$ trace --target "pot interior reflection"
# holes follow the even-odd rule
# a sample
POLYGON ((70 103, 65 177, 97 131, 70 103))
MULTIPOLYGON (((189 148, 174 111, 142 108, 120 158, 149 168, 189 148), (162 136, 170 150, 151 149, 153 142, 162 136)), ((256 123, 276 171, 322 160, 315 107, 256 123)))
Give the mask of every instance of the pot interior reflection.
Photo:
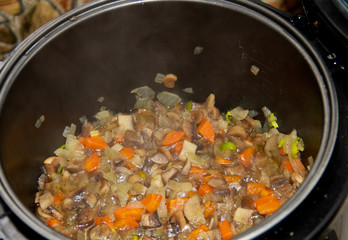
POLYGON ((327 79, 319 77, 323 70, 315 65, 311 52, 299 44, 300 40, 288 33, 288 26, 277 25, 268 18, 260 14, 255 4, 235 2, 218 4, 199 1, 152 1, 137 3, 95 3, 94 8, 83 9, 62 18, 25 42, 20 50, 5 68, 2 74, 0 131, 0 149, 2 169, 5 177, 2 179, 25 208, 21 210, 33 218, 34 214, 27 213, 33 210, 34 195, 37 189, 37 179, 40 174, 43 160, 52 154, 64 141, 62 134, 64 127, 73 123, 79 125, 79 118, 85 114, 90 120, 102 105, 116 112, 130 110, 135 102, 134 96, 129 93, 134 88, 147 85, 156 90, 164 89, 153 81, 157 73, 174 73, 179 79, 173 91, 188 100, 204 101, 210 92, 216 94, 217 106, 222 111, 240 105, 244 107, 261 111, 261 107, 266 106, 276 113, 283 132, 289 132, 295 127, 306 144, 306 156, 317 156, 325 132, 330 122, 330 107, 329 98, 322 87, 327 79), (40 128, 35 128, 35 122, 43 115, 45 119, 40 128), (261 69, 257 75, 252 74, 250 68, 254 65, 261 69), (183 93, 182 88, 193 87, 194 94, 183 93), (203 52, 197 55, 193 50, 198 46, 203 47, 203 52), (105 99, 103 103, 96 101, 101 95, 105 99), (71 16, 77 16, 74 21, 68 20, 71 16))

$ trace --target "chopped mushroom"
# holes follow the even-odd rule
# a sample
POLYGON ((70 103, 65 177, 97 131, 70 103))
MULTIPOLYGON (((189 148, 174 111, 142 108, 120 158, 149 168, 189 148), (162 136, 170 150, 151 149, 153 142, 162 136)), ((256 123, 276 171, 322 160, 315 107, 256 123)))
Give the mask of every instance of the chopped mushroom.
POLYGON ((227 180, 226 182, 225 178, 221 177, 222 178, 216 178, 214 177, 210 179, 208 183, 211 187, 219 187, 223 185, 226 185, 227 184, 227 180))
POLYGON ((110 228, 106 225, 105 224, 101 224, 96 226, 91 230, 89 234, 90 240, 103 240, 108 238, 111 232, 110 228))
POLYGON ((56 173, 57 169, 60 165, 59 158, 57 157, 51 157, 47 158, 44 162, 44 166, 45 164, 46 171, 48 175, 52 175, 52 174, 56 173))
POLYGON ((44 210, 50 206, 53 202, 54 198, 52 194, 50 192, 46 192, 40 196, 39 199, 40 208, 44 210))
POLYGON ((181 209, 173 213, 173 216, 178 224, 181 230, 185 230, 183 229, 185 228, 187 223, 186 222, 186 221, 183 210, 181 209))
POLYGON ((175 83, 177 80, 177 76, 173 74, 169 74, 165 75, 163 79, 162 80, 162 81, 165 86, 165 87, 169 88, 173 88, 175 87, 175 83))
POLYGON ((169 162, 165 154, 158 152, 156 153, 152 156, 150 158, 151 161, 158 164, 163 165, 168 163, 169 162))
POLYGON ((196 194, 191 197, 188 200, 184 206, 184 212, 185 216, 188 220, 190 222, 195 226, 197 226, 197 227, 203 224, 206 224, 206 220, 204 216, 204 209, 200 202, 200 200, 197 194, 196 194))
POLYGON ((175 167, 172 167, 166 170, 167 171, 162 172, 162 180, 164 185, 166 185, 168 181, 174 177, 175 177, 175 176, 179 171, 180 170, 175 167))
POLYGON ((161 222, 160 224, 158 217, 157 212, 153 212, 155 213, 147 213, 142 215, 141 222, 144 227, 149 227, 154 228, 152 227, 157 227, 161 226, 161 222))
POLYGON ((242 140, 246 139, 247 135, 247 133, 245 129, 242 126, 236 125, 232 126, 228 129, 227 135, 229 136, 232 136, 240 138, 242 140))

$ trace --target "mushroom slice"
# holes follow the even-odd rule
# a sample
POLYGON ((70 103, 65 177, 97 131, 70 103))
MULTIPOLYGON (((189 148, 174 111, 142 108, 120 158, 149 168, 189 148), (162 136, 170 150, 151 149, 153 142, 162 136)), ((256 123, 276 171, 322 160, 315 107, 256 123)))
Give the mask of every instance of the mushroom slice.
POLYGON ((232 126, 228 129, 227 135, 229 136, 233 136, 238 137, 242 140, 246 139, 247 135, 247 133, 245 129, 242 126, 236 125, 232 126))
POLYGON ((197 227, 203 225, 201 224, 206 224, 206 220, 204 216, 204 209, 200 202, 200 200, 197 194, 188 199, 188 200, 184 206, 184 212, 185 216, 188 220, 190 222, 195 226, 197 227))
POLYGON ((174 177, 175 177, 175 176, 179 171, 180 170, 175 167, 172 167, 170 168, 165 171, 161 173, 163 184, 166 185, 168 181, 174 177))
POLYGON ((39 202, 41 209, 45 210, 47 208, 52 204, 54 199, 53 195, 49 192, 46 192, 39 197, 39 202))
POLYGON ((57 157, 50 157, 44 160, 44 164, 46 169, 46 171, 48 175, 52 175, 52 174, 56 173, 57 168, 60 166, 59 158, 57 157))
POLYGON ((102 225, 98 225, 91 230, 89 234, 90 239, 93 240, 103 240, 108 238, 111 232, 109 227, 105 224, 100 224, 102 225))
POLYGON ((223 185, 226 185, 227 184, 227 180, 226 182, 225 178, 216 178, 214 177, 210 179, 208 183, 210 186, 216 188, 214 187, 219 187, 223 185))
POLYGON ((162 152, 158 152, 156 153, 150 157, 150 160, 155 163, 162 165, 167 164, 169 162, 165 154, 161 153, 162 152))
POLYGON ((150 228, 162 226, 158 218, 157 212, 152 212, 154 213, 147 213, 142 215, 142 219, 141 220, 142 226, 147 227, 152 227, 150 228))
POLYGON ((186 224, 186 219, 185 219, 183 210, 181 210, 183 209, 179 210, 173 213, 173 218, 175 218, 175 220, 178 224, 181 230, 184 230, 185 227, 187 223, 186 224))

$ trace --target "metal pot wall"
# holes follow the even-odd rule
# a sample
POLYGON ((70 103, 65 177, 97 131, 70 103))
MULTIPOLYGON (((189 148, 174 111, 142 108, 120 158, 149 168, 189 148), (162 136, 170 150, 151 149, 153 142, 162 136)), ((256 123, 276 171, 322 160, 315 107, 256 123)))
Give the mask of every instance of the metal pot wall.
POLYGON ((1 196, 21 220, 47 239, 61 239, 65 237, 46 226, 35 216, 33 203, 43 160, 52 154, 55 149, 63 143, 62 130, 71 123, 79 124, 79 117, 86 115, 90 120, 102 105, 117 112, 130 110, 135 101, 129 92, 136 87, 146 85, 158 90, 162 87, 154 82, 155 73, 175 73, 179 78, 174 91, 184 98, 202 102, 211 92, 216 94, 218 107, 223 110, 239 105, 258 110, 265 105, 275 112, 283 132, 289 132, 295 127, 306 144, 305 156, 313 155, 315 159, 313 167, 304 184, 280 210, 255 227, 240 235, 239 239, 250 239, 260 235, 283 219, 296 208, 311 191, 320 178, 330 159, 336 137, 338 116, 336 94, 328 72, 317 54, 305 38, 280 16, 257 3, 241 0, 226 2, 218 0, 214 1, 165 0, 161 1, 105 1, 93 2, 62 16, 40 29, 24 41, 7 60, 1 72, 0 117, 1 196), (36 120, 44 114, 45 120, 39 129, 35 127, 36 120), (250 71, 252 64, 261 69, 255 77, 250 71), (194 94, 184 94, 181 89, 192 86, 194 94), (197 46, 203 47, 203 52, 196 56, 193 49, 197 46), (106 100, 101 104, 96 100, 102 96, 106 100))

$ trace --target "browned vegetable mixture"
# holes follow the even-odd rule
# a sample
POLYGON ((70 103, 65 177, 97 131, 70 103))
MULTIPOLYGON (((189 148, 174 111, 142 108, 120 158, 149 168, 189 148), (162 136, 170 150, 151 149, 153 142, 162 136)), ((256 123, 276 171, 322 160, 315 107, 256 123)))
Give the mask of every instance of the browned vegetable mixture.
POLYGON ((119 113, 115 114, 107 110, 103 110, 96 114, 96 121, 92 123, 84 119, 80 135, 75 135, 76 125, 65 128, 66 143, 55 151, 55 156, 47 158, 44 162, 46 172, 39 177, 39 190, 36 196, 37 213, 46 224, 67 236, 72 238, 97 240, 102 239, 202 239, 221 240, 230 239, 258 223, 277 210, 293 194, 303 181, 307 173, 307 168, 302 163, 299 153, 305 149, 302 139, 298 137, 295 130, 286 135, 279 132, 276 116, 266 107, 262 109, 266 119, 266 125, 254 119, 256 112, 237 107, 221 115, 215 105, 215 97, 212 93, 203 104, 188 101, 185 105, 178 96, 167 92, 158 93, 156 101, 154 92, 149 87, 142 87, 132 91, 137 99, 134 109, 130 114, 119 113))

